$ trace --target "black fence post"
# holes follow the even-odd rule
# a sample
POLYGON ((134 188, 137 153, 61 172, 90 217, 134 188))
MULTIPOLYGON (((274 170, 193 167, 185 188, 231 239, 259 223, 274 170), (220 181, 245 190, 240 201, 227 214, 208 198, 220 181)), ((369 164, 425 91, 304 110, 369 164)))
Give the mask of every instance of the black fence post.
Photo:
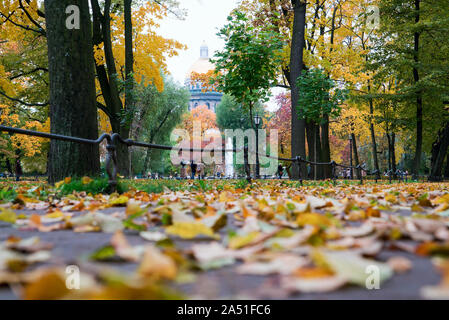
POLYGON ((116 147, 112 140, 108 139, 107 142, 108 143, 106 147, 107 151, 106 161, 105 164, 106 172, 108 176, 109 179, 108 184, 108 193, 112 193, 117 191, 117 168, 116 147))
POLYGON ((298 177, 301 185, 303 185, 302 171, 301 166, 301 156, 297 156, 295 159, 296 164, 297 162, 298 170, 298 177))
POLYGON ((356 170, 357 168, 360 179, 360 184, 363 185, 363 174, 362 169, 360 165, 357 165, 356 170))
POLYGON ((336 178, 337 180, 336 171, 336 162, 332 160, 331 163, 331 168, 333 184, 336 185, 336 178))
POLYGON ((251 178, 250 169, 248 161, 248 146, 245 146, 244 149, 244 166, 248 182, 251 182, 251 178))

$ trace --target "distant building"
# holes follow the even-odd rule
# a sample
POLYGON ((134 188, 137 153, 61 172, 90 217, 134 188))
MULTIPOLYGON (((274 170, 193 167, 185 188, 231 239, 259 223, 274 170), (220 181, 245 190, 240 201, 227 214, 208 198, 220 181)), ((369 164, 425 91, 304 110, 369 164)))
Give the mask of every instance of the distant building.
POLYGON ((189 89, 191 96, 189 104, 189 111, 197 107, 202 105, 206 105, 210 111, 216 112, 216 108, 221 101, 223 94, 215 91, 211 91, 203 92, 203 88, 201 82, 196 82, 195 84, 191 84, 190 77, 193 71, 194 72, 202 74, 215 69, 215 65, 210 62, 209 57, 208 47, 204 41, 200 48, 200 58, 190 67, 186 76, 185 84, 189 89))

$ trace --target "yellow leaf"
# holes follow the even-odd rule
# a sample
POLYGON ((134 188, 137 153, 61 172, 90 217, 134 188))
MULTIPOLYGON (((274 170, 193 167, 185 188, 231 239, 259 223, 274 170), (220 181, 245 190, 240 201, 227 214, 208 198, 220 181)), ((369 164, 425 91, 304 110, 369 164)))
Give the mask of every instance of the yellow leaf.
POLYGON ((60 181, 55 183, 55 187, 59 189, 64 183, 64 180, 62 180, 60 181))
POLYGON ((371 207, 369 207, 365 209, 366 216, 369 217, 380 217, 380 211, 371 207))
POLYGON ((56 269, 47 271, 37 278, 37 279, 26 286, 23 292, 23 298, 27 300, 44 300, 61 299, 71 291, 67 287, 63 274, 56 269))
POLYGON ((196 222, 175 222, 173 225, 166 228, 166 233, 178 236, 184 239, 192 239, 199 235, 203 235, 208 236, 214 238, 219 238, 219 236, 214 234, 213 230, 202 223, 196 222))
POLYGON ((319 226, 329 226, 332 224, 331 220, 324 216, 324 215, 317 213, 305 213, 299 215, 296 222, 297 222, 298 226, 302 227, 306 225, 319 226))
POLYGON ((67 177, 64 179, 64 183, 66 184, 69 184, 71 181, 71 177, 67 177))
POLYGON ((83 185, 85 185, 90 183, 94 180, 90 178, 91 177, 85 176, 81 179, 83 185))
POLYGON ((40 201, 29 197, 27 197, 21 194, 20 194, 16 197, 15 201, 21 201, 21 203, 37 203, 40 201))
POLYGON ((65 215, 59 210, 55 210, 55 211, 44 216, 46 218, 50 218, 54 219, 59 218, 61 218, 65 215))
POLYGON ((226 191, 224 191, 220 193, 219 200, 221 202, 226 202, 230 200, 228 197, 228 195, 226 191))
POLYGON ((237 249, 245 246, 249 244, 255 240, 259 235, 259 232, 252 232, 245 235, 232 237, 229 241, 229 248, 233 249, 237 249))
POLYGON ((391 203, 396 203, 397 201, 396 197, 394 195, 390 194, 389 193, 386 197, 385 195, 385 200, 391 203))
POLYGON ((440 204, 449 204, 449 193, 448 193, 444 195, 440 197, 438 197, 435 201, 435 203, 440 204))
POLYGON ((17 217, 14 211, 10 210, 11 209, 0 208, 0 221, 2 221, 10 223, 15 223, 17 218, 17 217))
POLYGON ((113 198, 115 199, 110 200, 109 204, 112 206, 122 206, 126 205, 129 199, 128 197, 124 196, 120 196, 117 198, 113 198))
POLYGON ((142 212, 142 209, 137 203, 133 202, 128 202, 126 209, 126 211, 125 211, 127 216, 136 214, 142 212))
POLYGON ((162 253, 155 247, 150 246, 145 249, 143 259, 138 269, 138 273, 144 276, 158 278, 174 279, 177 274, 177 270, 176 265, 172 258, 162 253))

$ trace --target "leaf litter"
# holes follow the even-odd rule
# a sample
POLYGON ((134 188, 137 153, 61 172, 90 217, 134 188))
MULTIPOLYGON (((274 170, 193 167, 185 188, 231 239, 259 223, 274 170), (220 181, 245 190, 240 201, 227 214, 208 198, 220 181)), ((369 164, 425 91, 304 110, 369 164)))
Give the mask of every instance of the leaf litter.
MULTIPOLYGON (((226 268, 236 275, 277 276, 281 284, 276 290, 286 296, 304 293, 319 293, 336 291, 349 286, 366 287, 369 268, 377 269, 381 284, 413 269, 412 261, 398 254, 384 261, 379 257, 384 250, 394 250, 429 258, 442 277, 441 283, 435 286, 425 286, 420 291, 422 299, 449 298, 449 184, 416 183, 383 185, 375 184, 357 185, 333 184, 303 186, 274 180, 247 184, 244 188, 232 181, 209 181, 207 191, 201 188, 189 188, 187 183, 176 192, 165 188, 162 193, 149 193, 136 189, 120 194, 91 194, 77 191, 63 197, 49 186, 41 187, 21 185, 17 198, 0 205, 0 222, 21 231, 54 232, 72 232, 80 237, 87 232, 110 233, 110 241, 107 245, 94 244, 85 264, 96 266, 82 273, 83 289, 75 292, 66 288, 64 272, 51 252, 53 244, 41 242, 38 237, 20 238, 13 235, 0 244, 0 283, 14 285, 22 298, 31 299, 108 298, 119 299, 164 299, 184 297, 175 283, 193 282, 200 273, 226 268), (134 264, 134 270, 123 273, 114 267, 118 262, 134 264), (135 246, 127 239, 136 236, 143 241, 135 246), (48 197, 41 196, 44 189, 48 197)), ((71 181, 66 179, 57 185, 57 189, 71 181)), ((92 179, 84 176, 83 183, 88 184, 92 179)))

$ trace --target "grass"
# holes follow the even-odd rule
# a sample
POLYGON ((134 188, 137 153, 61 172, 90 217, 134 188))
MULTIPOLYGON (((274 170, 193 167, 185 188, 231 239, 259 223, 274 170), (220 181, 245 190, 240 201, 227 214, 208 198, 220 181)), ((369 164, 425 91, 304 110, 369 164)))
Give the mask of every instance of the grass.
POLYGON ((171 191, 176 191, 184 189, 186 183, 185 181, 171 180, 136 180, 138 181, 130 180, 124 180, 120 183, 122 183, 122 188, 126 190, 135 189, 149 193, 161 193, 168 189, 171 191))
POLYGON ((0 201, 5 202, 13 201, 16 198, 17 194, 14 188, 12 188, 4 187, 4 188, 0 190, 0 201))
MULTIPOLYGON (((289 188, 306 188, 313 187, 332 188, 334 184, 333 180, 317 181, 304 180, 302 186, 298 180, 253 180, 250 184, 246 179, 236 180, 129 180, 123 179, 118 182, 117 192, 121 194, 131 190, 137 190, 149 193, 162 193, 168 191, 194 191, 207 192, 242 189, 249 193, 256 188, 261 188, 275 186, 289 188)), ((0 181, 0 203, 10 202, 15 200, 19 194, 32 198, 45 201, 50 194, 59 197, 68 195, 74 192, 85 192, 92 195, 108 193, 108 178, 100 178, 94 179, 88 183, 83 183, 82 179, 74 178, 68 183, 64 183, 58 188, 49 184, 44 181, 0 181)), ((360 185, 360 180, 337 180, 334 186, 343 186, 347 187, 351 186, 360 185)), ((381 180, 377 183, 373 180, 364 180, 364 185, 374 186, 375 185, 389 185, 388 181, 381 180)), ((393 184, 398 183, 393 180, 393 184)))
MULTIPOLYGON (((60 195, 66 195, 71 194, 74 192, 84 192, 94 194, 92 195, 103 193, 107 193, 109 185, 107 178, 99 178, 93 180, 88 184, 83 183, 81 179, 73 179, 68 183, 64 183, 58 190, 60 195)), ((124 193, 129 189, 125 183, 119 183, 117 187, 119 193, 124 193)))

